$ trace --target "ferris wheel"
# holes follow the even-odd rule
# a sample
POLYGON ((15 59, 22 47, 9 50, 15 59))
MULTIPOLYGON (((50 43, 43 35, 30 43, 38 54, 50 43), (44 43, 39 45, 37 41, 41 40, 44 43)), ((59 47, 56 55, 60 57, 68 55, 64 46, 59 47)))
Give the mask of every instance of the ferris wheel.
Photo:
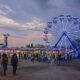
POLYGON ((50 20, 47 24, 47 26, 44 30, 44 40, 49 47, 52 48, 58 48, 56 47, 60 48, 64 47, 65 48, 69 48, 70 47, 74 50, 78 48, 78 46, 76 46, 78 43, 77 39, 78 40, 80 40, 80 19, 78 18, 76 18, 70 15, 60 15, 56 17, 53 17, 51 20, 51 22, 50 20))

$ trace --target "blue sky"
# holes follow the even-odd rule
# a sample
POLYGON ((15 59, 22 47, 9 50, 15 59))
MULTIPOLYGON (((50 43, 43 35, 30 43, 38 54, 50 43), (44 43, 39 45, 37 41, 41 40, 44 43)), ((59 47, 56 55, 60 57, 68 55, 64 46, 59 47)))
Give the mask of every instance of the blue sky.
POLYGON ((45 27, 48 21, 50 21, 50 19, 54 16, 56 16, 62 14, 70 14, 76 17, 79 17, 80 19, 80 0, 0 0, 0 35, 4 33, 8 33, 10 34, 9 41, 9 46, 23 46, 29 43, 39 43, 43 44, 44 43, 43 38, 44 37, 43 34, 44 27, 45 27), (42 31, 37 31, 36 29, 40 30, 42 31))

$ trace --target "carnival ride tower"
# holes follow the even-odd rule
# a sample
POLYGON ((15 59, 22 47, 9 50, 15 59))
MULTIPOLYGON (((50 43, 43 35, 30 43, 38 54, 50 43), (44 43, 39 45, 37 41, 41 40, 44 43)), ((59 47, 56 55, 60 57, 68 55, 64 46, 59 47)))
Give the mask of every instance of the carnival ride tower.
POLYGON ((7 33, 8 34, 3 34, 4 38, 4 46, 3 47, 7 48, 8 46, 8 37, 11 36, 7 33))
POLYGON ((10 36, 7 32, 7 34, 0 35, 0 38, 4 40, 4 42, 2 43, 0 43, 0 47, 3 48, 7 48, 8 46, 8 37, 10 36))

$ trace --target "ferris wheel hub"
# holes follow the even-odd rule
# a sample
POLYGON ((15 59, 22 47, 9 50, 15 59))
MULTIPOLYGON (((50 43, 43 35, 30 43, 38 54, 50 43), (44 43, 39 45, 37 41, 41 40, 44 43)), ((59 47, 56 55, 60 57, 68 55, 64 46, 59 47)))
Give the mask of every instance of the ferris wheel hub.
POLYGON ((62 33, 65 35, 68 33, 65 31, 62 33))

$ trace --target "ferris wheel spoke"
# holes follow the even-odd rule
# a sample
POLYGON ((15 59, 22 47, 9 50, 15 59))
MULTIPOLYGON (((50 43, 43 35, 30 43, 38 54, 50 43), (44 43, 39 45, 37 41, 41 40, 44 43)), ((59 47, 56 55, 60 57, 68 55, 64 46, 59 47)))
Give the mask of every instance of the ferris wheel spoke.
POLYGON ((67 32, 67 34, 75 34, 73 35, 77 34, 80 34, 80 30, 76 30, 78 31, 67 32))
POLYGON ((72 42, 74 45, 77 44, 78 44, 78 43, 77 39, 73 39, 73 37, 71 37, 72 42), (74 43, 75 43, 76 44, 74 44, 74 43))
POLYGON ((75 38, 80 39, 80 37, 76 35, 72 34, 67 34, 74 37, 72 38, 74 39, 75 36, 75 38))
POLYGON ((54 28, 55 28, 57 33, 60 35, 61 32, 61 29, 58 28, 62 28, 62 26, 58 20, 57 24, 54 24, 54 28), (59 31, 60 33, 58 33, 59 31))
POLYGON ((65 48, 67 48, 67 42, 66 44, 67 41, 65 37, 65 48))
POLYGON ((80 30, 78 30, 76 31, 73 32, 79 32, 80 34, 80 30))
POLYGON ((79 30, 78 24, 77 26, 71 26, 73 27, 69 29, 71 30, 78 29, 79 30))
POLYGON ((65 32, 66 28, 64 24, 65 23, 66 24, 68 24, 64 22, 66 22, 65 17, 64 15, 60 15, 59 21, 60 21, 63 32, 64 30, 65 32))
POLYGON ((75 26, 73 20, 70 25, 67 27, 70 28, 69 31, 74 29, 78 27, 80 25, 76 24, 75 26))
POLYGON ((61 27, 62 25, 62 29, 64 32, 65 28, 63 22, 60 23, 62 23, 61 27))
POLYGON ((75 25, 73 20, 71 27, 70 25, 71 30, 72 29, 78 27, 80 27, 78 26, 80 25, 78 21, 75 25))
POLYGON ((51 32, 49 33, 56 32, 59 37, 59 34, 55 26, 54 25, 54 29, 50 29, 49 31, 51 32))
POLYGON ((63 44, 62 43, 61 41, 61 48, 63 44))
POLYGON ((63 48, 64 45, 64 40, 62 38, 61 42, 63 48))
POLYGON ((53 26, 57 31, 58 29, 57 25, 58 26, 59 25, 55 24, 53 26))
POLYGON ((67 32, 68 33, 76 33, 80 32, 80 31, 77 27, 76 25, 76 27, 72 29, 73 28, 69 28, 67 32))
POLYGON ((69 26, 69 22, 67 20, 65 26, 65 31, 67 31, 67 26, 69 26))
POLYGON ((65 31, 70 32, 71 32, 73 23, 71 23, 65 27, 67 27, 67 30, 65 31))
POLYGON ((66 32, 71 24, 72 26, 71 19, 67 18, 66 18, 64 25, 65 29, 66 32), (68 19, 69 19, 69 20, 68 21, 68 19))
POLYGON ((78 31, 74 31, 72 32, 79 33, 80 31, 80 30, 76 30, 78 31))

